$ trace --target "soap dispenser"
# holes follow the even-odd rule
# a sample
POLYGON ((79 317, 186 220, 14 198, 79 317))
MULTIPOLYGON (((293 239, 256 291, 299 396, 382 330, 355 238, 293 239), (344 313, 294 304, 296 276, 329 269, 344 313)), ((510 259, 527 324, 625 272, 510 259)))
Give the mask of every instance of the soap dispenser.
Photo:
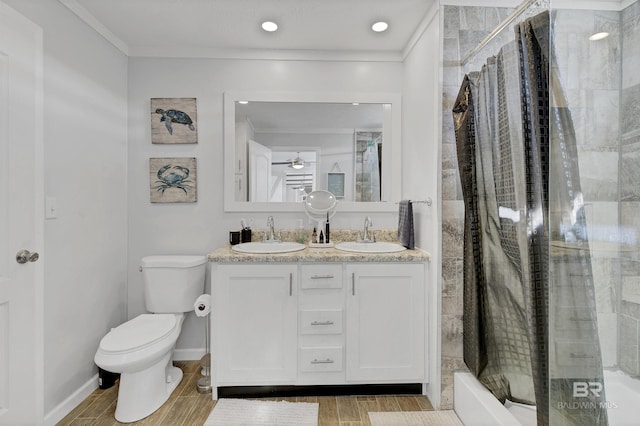
POLYGON ((297 222, 296 237, 295 237, 297 242, 302 244, 306 243, 306 233, 303 224, 303 220, 298 218, 297 222))

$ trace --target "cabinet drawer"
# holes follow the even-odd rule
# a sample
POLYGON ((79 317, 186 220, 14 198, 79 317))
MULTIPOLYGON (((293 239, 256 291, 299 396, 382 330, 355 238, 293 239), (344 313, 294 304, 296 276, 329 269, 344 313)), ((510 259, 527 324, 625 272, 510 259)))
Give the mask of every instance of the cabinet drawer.
POLYGON ((300 368, 302 372, 334 372, 342 370, 343 351, 342 347, 320 347, 316 348, 300 348, 300 368))
POLYGON ((324 264, 322 265, 303 265, 301 269, 301 285, 303 289, 324 288, 342 288, 342 264, 324 264))
POLYGON ((301 322, 300 331, 301 334, 340 334, 343 330, 343 314, 342 310, 307 310, 300 312, 300 318, 301 322))

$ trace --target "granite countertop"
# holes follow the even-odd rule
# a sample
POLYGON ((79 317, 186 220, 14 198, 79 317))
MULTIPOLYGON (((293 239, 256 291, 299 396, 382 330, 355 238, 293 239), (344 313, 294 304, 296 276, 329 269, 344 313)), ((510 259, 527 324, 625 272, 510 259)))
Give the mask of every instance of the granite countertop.
MULTIPOLYGON (((418 248, 391 253, 363 253, 347 252, 331 248, 313 248, 307 247, 302 250, 294 252, 274 254, 256 254, 240 253, 233 251, 230 244, 215 250, 207 255, 210 262, 227 263, 250 263, 273 262, 289 263, 302 262, 423 262, 428 260, 430 256, 428 252, 418 248)), ((333 242, 337 244, 342 241, 355 241, 356 231, 332 231, 333 242)), ((386 241, 397 242, 395 230, 376 230, 376 241, 386 241)), ((288 233, 282 232, 283 241, 294 241, 288 233)), ((253 241, 261 241, 261 233, 254 233, 253 241)))

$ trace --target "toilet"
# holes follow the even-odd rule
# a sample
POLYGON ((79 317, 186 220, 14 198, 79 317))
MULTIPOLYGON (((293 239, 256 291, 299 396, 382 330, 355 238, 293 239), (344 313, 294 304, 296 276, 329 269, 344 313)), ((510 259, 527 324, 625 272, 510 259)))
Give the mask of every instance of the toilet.
POLYGON ((172 363, 173 349, 180 334, 185 314, 193 310, 195 300, 203 293, 205 284, 206 256, 148 256, 141 259, 140 270, 143 275, 145 305, 150 314, 142 314, 113 329, 101 340, 94 361, 100 368, 113 373, 120 373, 120 379, 115 417, 119 422, 126 423, 137 421, 151 414, 163 405, 180 382, 184 373, 172 363))

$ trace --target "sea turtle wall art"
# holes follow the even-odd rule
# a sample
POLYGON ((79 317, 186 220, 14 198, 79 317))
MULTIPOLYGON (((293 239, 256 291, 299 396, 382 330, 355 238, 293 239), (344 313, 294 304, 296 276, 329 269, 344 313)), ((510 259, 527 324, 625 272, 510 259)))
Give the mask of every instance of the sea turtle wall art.
POLYGON ((195 98, 151 98, 150 104, 151 120, 151 138, 153 144, 190 144, 198 142, 197 129, 197 110, 195 98))
POLYGON ((196 158, 150 158, 149 163, 150 189, 150 201, 153 203, 166 203, 197 202, 197 177, 196 158))

